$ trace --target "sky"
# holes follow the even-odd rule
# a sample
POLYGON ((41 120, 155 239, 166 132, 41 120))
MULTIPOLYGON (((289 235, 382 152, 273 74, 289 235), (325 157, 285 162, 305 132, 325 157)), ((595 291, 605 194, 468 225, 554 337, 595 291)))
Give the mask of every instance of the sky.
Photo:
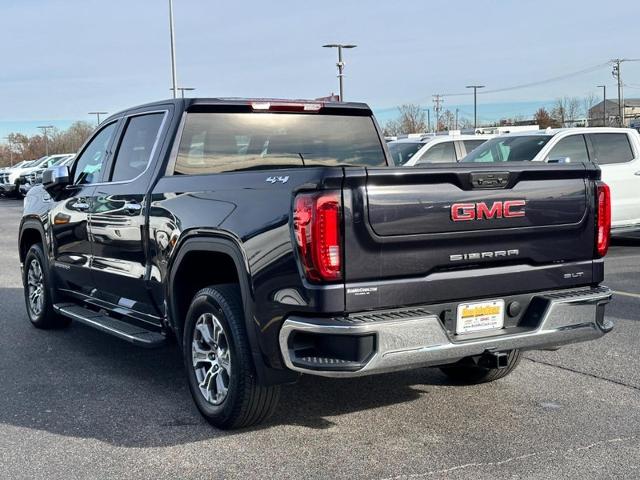
MULTIPOLYGON (((335 50, 320 48, 323 44, 337 42, 358 44, 357 48, 346 51, 345 100, 369 102, 381 121, 394 117, 398 104, 415 103, 432 108, 432 94, 445 93, 444 108, 459 107, 466 116, 473 112, 471 95, 449 95, 467 92, 463 86, 474 83, 487 85, 486 92, 552 78, 595 67, 590 72, 537 86, 478 95, 479 119, 492 120, 497 116, 531 115, 538 105, 548 105, 558 96, 602 95, 596 85, 606 84, 609 98, 615 93, 615 81, 606 62, 615 57, 640 58, 639 38, 640 1, 621 0, 611 3, 590 0, 549 2, 459 0, 455 2, 431 1, 274 0, 268 1, 174 0, 178 80, 180 86, 195 87, 194 96, 313 98, 337 91, 335 50)), ((0 139, 10 131, 33 133, 42 122, 63 127, 75 120, 94 120, 87 112, 101 109, 112 113, 131 106, 169 97, 171 84, 167 0, 0 0, 0 139)), ((623 64, 626 97, 640 97, 640 62, 623 64)))

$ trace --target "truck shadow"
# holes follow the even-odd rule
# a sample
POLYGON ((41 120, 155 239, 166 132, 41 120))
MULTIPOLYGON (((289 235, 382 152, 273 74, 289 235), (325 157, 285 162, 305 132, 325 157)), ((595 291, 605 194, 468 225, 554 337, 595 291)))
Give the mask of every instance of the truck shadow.
MULTIPOLYGON (((3 334, 0 338, 0 396, 2 403, 0 410, 0 424, 73 437, 94 438, 117 446, 136 447, 170 446, 225 437, 231 435, 254 434, 266 429, 283 428, 292 425, 315 429, 326 429, 334 425, 331 417, 413 401, 429 393, 429 385, 445 384, 445 377, 436 371, 422 370, 348 380, 302 377, 298 384, 283 386, 279 407, 274 416, 264 424, 253 428, 230 432, 219 431, 204 421, 192 402, 184 376, 181 357, 175 342, 156 350, 145 350, 76 323, 66 329, 45 331, 35 329, 29 323, 24 308, 21 288, 0 289, 0 321, 3 326, 3 334)), ((0 434, 5 435, 6 427, 0 427, 0 434)))

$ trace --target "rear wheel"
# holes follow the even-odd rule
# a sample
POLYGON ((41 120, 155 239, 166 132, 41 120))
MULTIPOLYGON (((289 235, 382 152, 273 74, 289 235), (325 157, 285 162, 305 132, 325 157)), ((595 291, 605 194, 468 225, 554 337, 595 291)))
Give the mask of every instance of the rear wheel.
POLYGON ((477 361, 472 358, 467 358, 451 365, 440 367, 440 370, 448 377, 455 382, 461 384, 477 384, 491 382, 507 376, 516 368, 520 361, 522 353, 518 350, 512 350, 508 352, 507 365, 505 368, 489 368, 478 365, 477 361))
POLYGON ((56 314, 53 308, 53 304, 50 293, 49 273, 46 267, 45 255, 41 244, 38 243, 31 246, 25 258, 23 278, 25 302, 28 315, 31 322, 35 327, 43 329, 56 328, 67 326, 70 322, 69 318, 62 317, 56 314))
POLYGON ((277 404, 279 396, 279 386, 263 386, 258 384, 255 373, 248 341, 244 326, 244 315, 239 288, 234 285, 218 285, 202 289, 195 295, 188 312, 183 335, 183 355, 191 392, 195 402, 202 415, 214 426, 224 429, 242 428, 262 422, 272 414, 277 404))

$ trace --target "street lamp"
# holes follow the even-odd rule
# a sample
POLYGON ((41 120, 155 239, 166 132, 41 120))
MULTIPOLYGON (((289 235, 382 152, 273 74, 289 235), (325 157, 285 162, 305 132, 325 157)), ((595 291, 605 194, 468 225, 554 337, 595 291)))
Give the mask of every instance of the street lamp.
POLYGON ((48 134, 48 129, 52 129, 55 127, 51 125, 47 125, 45 126, 40 126, 36 127, 43 130, 44 139, 45 143, 45 156, 49 156, 48 143, 48 139, 47 132, 48 134))
POLYGON ((471 88, 473 89, 474 101, 474 131, 477 127, 477 90, 486 86, 482 85, 469 85, 465 87, 467 88, 471 88))
POLYGON ((345 64, 343 60, 342 49, 351 49, 356 47, 358 45, 348 44, 327 44, 322 46, 325 48, 337 48, 338 52, 338 61, 337 63, 339 83, 339 98, 341 102, 344 102, 344 95, 343 82, 344 74, 343 72, 345 64))
POLYGON ((596 87, 604 89, 603 90, 603 122, 602 126, 605 127, 606 125, 606 85, 599 85, 596 87))
POLYGON ((169 12, 170 34, 171 65, 172 77, 172 86, 173 98, 177 98, 177 78, 176 67, 175 44, 174 24, 173 13, 173 1, 169 0, 169 12))
MULTIPOLYGON (((178 89, 181 93, 181 98, 184 99, 184 92, 187 91, 193 91, 196 89, 193 87, 177 87, 177 91, 178 89)), ((170 89, 173 90, 173 89, 174 88, 170 89)))
POLYGON ((94 111, 92 112, 88 112, 89 115, 96 115, 97 119, 97 125, 100 125, 100 115, 105 115, 109 112, 99 111, 94 111))

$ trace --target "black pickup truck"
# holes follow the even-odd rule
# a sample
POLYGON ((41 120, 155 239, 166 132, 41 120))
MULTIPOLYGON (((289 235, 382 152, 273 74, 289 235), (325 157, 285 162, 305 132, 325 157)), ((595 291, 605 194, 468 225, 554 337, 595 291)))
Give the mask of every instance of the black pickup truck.
POLYGON ((610 218, 609 193, 597 166, 581 164, 443 164, 427 168, 394 168, 371 110, 365 104, 298 101, 219 99, 189 99, 158 102, 124 111, 105 120, 78 153, 72 166, 46 170, 42 185, 28 194, 18 237, 28 316, 37 328, 61 327, 75 320, 144 347, 155 347, 174 337, 181 348, 191 393, 200 411, 212 424, 226 429, 262 422, 276 407, 280 384, 295 381, 300 374, 349 377, 420 367, 438 367, 455 382, 476 383, 499 379, 514 369, 523 350, 552 348, 600 337, 614 327, 603 313, 612 291, 603 286, 603 258, 608 248, 610 218))

